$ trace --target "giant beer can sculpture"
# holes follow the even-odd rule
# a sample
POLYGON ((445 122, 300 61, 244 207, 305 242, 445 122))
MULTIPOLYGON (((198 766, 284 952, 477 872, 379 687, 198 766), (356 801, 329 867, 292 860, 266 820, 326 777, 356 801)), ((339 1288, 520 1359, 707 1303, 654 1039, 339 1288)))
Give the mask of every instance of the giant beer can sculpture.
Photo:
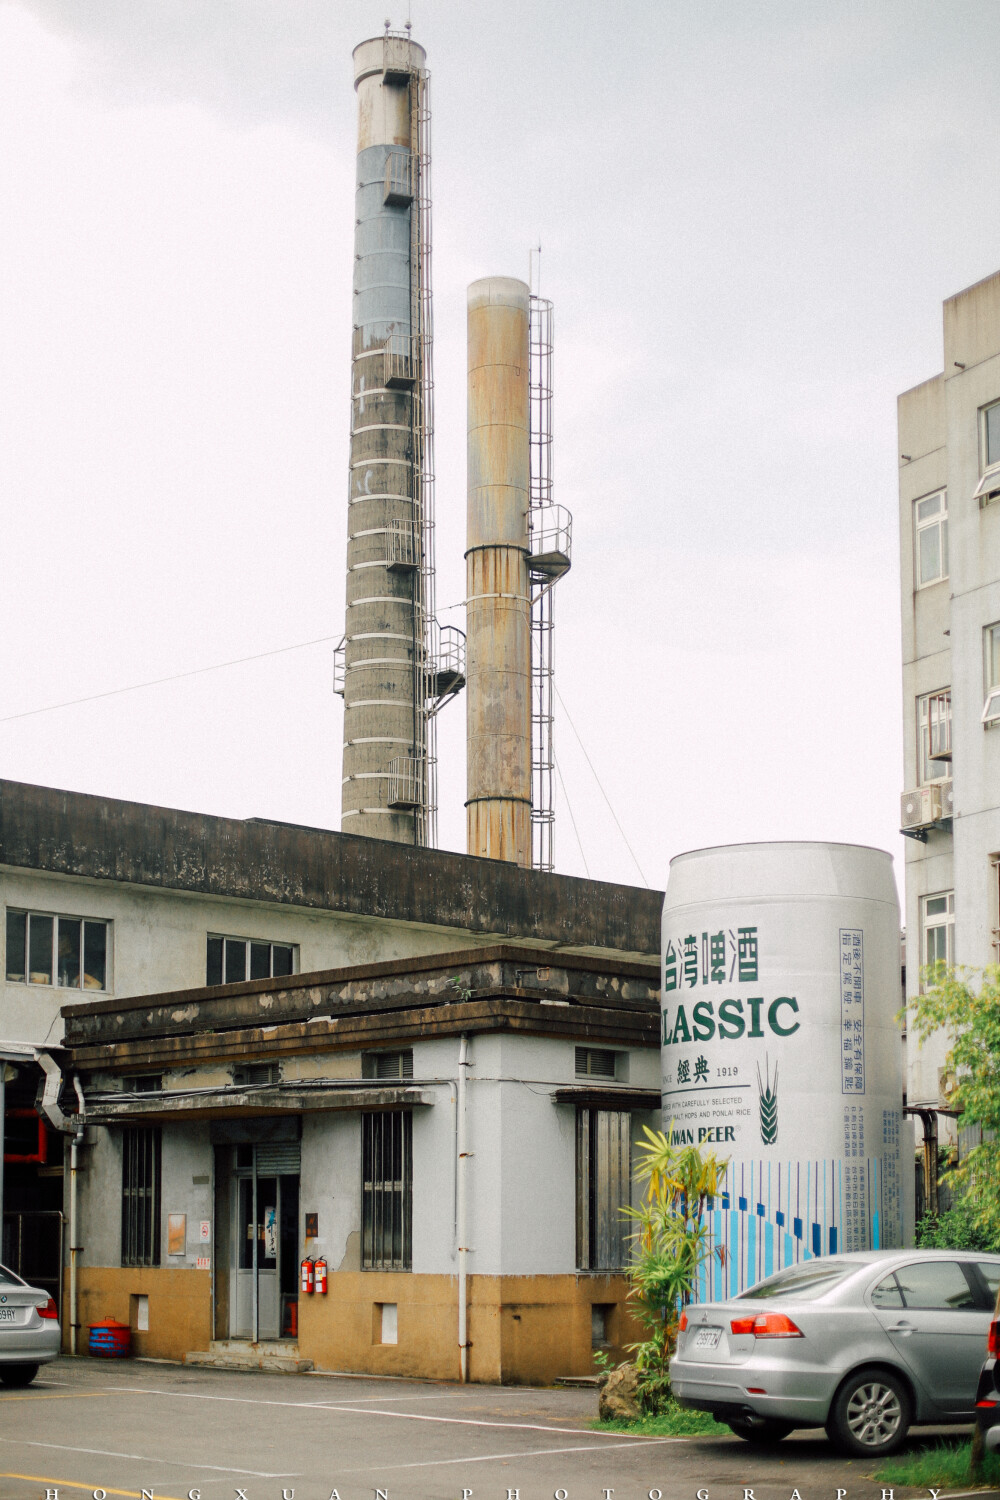
POLYGON ((707 1211, 706 1228, 714 1253, 702 1270, 698 1294, 701 1299, 731 1296, 787 1265, 832 1252, 902 1245, 912 1216, 912 1184, 908 1184, 902 1114, 903 1054, 898 1012, 901 1004, 899 910, 890 855, 872 848, 824 843, 765 843, 698 850, 672 860, 663 912, 662 1013, 663 1128, 676 1140, 729 1159, 723 1190, 707 1211))

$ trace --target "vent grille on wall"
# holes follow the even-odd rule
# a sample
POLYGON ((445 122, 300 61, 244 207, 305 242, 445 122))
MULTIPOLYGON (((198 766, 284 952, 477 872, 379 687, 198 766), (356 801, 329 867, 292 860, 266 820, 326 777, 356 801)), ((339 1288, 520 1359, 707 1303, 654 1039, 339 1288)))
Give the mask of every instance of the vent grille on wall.
POLYGON ((300 1171, 300 1142, 259 1143, 256 1148, 256 1166, 257 1176, 297 1175, 300 1171))
POLYGON ((616 1077, 616 1055, 612 1050, 578 1047, 575 1050, 575 1066, 576 1076, 598 1078, 614 1081, 616 1077))
POLYGON ((412 1049, 362 1054, 362 1077, 366 1079, 385 1080, 412 1079, 413 1075, 413 1053, 412 1049))

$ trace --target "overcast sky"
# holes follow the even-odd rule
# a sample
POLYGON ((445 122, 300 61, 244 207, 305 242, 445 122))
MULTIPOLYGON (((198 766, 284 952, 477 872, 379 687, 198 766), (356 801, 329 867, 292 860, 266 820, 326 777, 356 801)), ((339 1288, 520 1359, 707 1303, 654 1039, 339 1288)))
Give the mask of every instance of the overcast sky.
MULTIPOLYGON (((895 395, 941 369, 940 301, 1000 267, 1000 181, 996 169, 1000 44, 997 0, 824 0, 492 1, 412 0, 413 34, 427 49, 432 76, 439 606, 464 599, 466 284, 482 274, 527 275, 529 246, 542 242, 542 291, 556 301, 555 498, 574 512, 574 566, 555 596, 557 688, 650 885, 663 886, 673 854, 713 843, 782 838, 860 841, 899 854, 902 783, 895 395)), ((355 131, 351 47, 407 11, 344 0, 0 0, 0 508, 3 520, 0 717, 329 636, 330 642, 130 694, 0 723, 0 775, 209 812, 339 827, 342 701, 331 693, 331 645, 343 633, 355 131)), ((564 784, 555 824, 557 869, 632 882, 641 879, 563 711, 554 742, 564 784)), ((464 849, 464 702, 440 719, 441 845, 464 849)))

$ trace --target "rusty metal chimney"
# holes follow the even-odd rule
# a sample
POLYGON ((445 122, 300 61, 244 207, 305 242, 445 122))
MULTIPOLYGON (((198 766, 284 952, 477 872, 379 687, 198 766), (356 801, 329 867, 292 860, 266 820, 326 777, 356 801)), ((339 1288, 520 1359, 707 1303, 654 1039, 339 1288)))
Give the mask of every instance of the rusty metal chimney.
POLYGON ((468 488, 467 531, 467 845, 468 853, 532 866, 532 667, 529 562, 530 437, 529 426, 529 286, 513 278, 491 277, 474 282, 468 289, 468 488))

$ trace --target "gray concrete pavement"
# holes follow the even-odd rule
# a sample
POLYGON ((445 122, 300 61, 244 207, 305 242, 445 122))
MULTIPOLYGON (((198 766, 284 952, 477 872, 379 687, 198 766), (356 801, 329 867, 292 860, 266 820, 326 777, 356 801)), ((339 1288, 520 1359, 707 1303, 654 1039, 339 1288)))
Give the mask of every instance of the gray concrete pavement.
POLYGON ((161 1500, 332 1500, 429 1500, 509 1500, 554 1500, 658 1500, 729 1500, 744 1500, 747 1488, 760 1500, 811 1500, 882 1500, 882 1487, 870 1478, 870 1465, 836 1456, 822 1436, 799 1433, 764 1454, 735 1438, 646 1439, 592 1432, 597 1400, 593 1391, 482 1387, 319 1375, 286 1376, 197 1370, 165 1364, 62 1359, 45 1368, 26 1391, 0 1390, 0 1500, 94 1500, 123 1496, 161 1500))

